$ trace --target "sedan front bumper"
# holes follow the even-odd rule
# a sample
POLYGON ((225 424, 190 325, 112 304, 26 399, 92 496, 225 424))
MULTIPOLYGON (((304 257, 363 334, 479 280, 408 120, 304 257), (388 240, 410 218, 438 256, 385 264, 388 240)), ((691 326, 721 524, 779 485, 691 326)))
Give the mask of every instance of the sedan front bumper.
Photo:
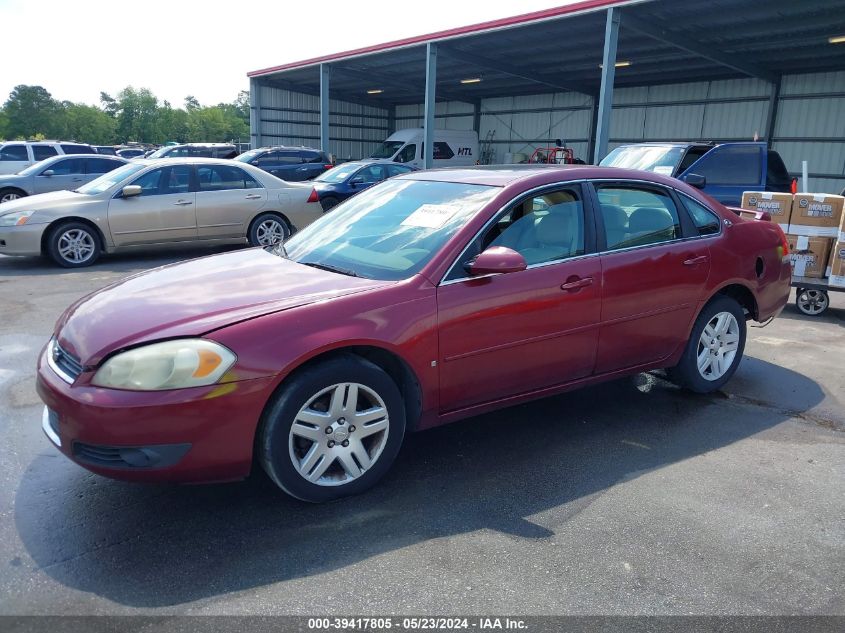
POLYGON ((118 479, 153 482, 206 482, 242 479, 250 473, 255 433, 261 414, 274 386, 272 377, 204 387, 166 391, 144 392, 105 389, 88 384, 90 373, 84 373, 70 385, 50 367, 43 352, 38 362, 37 391, 46 406, 42 418, 42 429, 54 445, 71 460, 96 473, 118 479))
POLYGON ((0 254, 6 255, 37 256, 42 253, 41 244, 44 231, 48 225, 46 224, 25 224, 20 226, 0 227, 0 254))

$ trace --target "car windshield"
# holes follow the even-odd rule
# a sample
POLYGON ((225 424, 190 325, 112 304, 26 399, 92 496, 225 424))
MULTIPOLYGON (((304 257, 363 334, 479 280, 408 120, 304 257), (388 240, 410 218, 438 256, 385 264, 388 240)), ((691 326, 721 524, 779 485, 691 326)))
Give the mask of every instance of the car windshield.
POLYGON ((172 145, 167 147, 163 147, 150 154, 148 158, 154 159, 159 158, 165 157, 170 149, 171 151, 172 145))
POLYGON ((496 187, 459 183, 399 179, 386 181, 358 194, 332 212, 325 215, 292 237, 281 247, 276 248, 275 252, 299 263, 328 268, 366 278, 385 280, 402 280, 419 272, 454 234, 500 190, 496 187))
POLYGON ((59 161, 59 158, 52 159, 47 159, 36 163, 16 173, 19 175, 26 176, 34 175, 38 173, 42 170, 59 161))
POLYGON ((234 158, 234 160, 249 163, 255 158, 261 154, 263 150, 256 150, 258 149, 244 152, 234 158))
POLYGON ((680 162, 684 152, 684 147, 672 146, 631 145, 616 148, 601 161, 599 165, 648 171, 664 175, 672 175, 680 162))
POLYGON ((340 165, 324 172, 314 179, 314 181, 333 183, 339 183, 345 180, 361 167, 361 165, 356 163, 357 164, 340 165))
POLYGON ((88 195, 95 195, 104 192, 116 184, 132 176, 146 167, 144 164, 130 163, 107 173, 80 187, 75 192, 88 195))
POLYGON ((383 159, 390 158, 406 143, 403 141, 384 141, 375 152, 371 154, 370 158, 383 159))

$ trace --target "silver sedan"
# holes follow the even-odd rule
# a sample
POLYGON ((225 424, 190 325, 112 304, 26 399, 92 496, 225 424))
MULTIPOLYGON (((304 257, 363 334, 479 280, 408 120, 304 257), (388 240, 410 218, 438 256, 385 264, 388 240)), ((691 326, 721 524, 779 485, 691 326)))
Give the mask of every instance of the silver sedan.
POLYGON ((12 201, 22 197, 48 192, 77 188, 90 181, 127 163, 127 159, 98 155, 57 155, 34 164, 17 173, 0 176, 0 203, 12 201))
POLYGON ((187 159, 135 160, 74 190, 41 194, 0 204, 0 255, 47 255, 63 267, 82 267, 94 263, 102 252, 112 253, 197 241, 220 244, 270 245, 282 240, 321 216, 323 211, 311 184, 285 182, 253 166, 229 160, 193 158, 187 159))

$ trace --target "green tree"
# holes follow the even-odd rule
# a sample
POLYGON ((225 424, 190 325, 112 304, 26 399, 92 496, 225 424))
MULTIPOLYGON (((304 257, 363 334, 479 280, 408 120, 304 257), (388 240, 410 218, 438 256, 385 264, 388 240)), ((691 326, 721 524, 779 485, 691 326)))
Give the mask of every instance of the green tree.
POLYGON ((158 128, 158 101, 154 94, 147 88, 135 89, 130 85, 119 92, 113 104, 102 97, 110 97, 104 93, 100 96, 107 110, 115 112, 117 137, 120 142, 132 141, 158 143, 164 141, 163 135, 158 128))
POLYGON ((46 89, 41 86, 18 85, 11 92, 8 99, 3 105, 3 109, 8 120, 6 134, 11 137, 23 137, 27 138, 41 133, 47 137, 56 137, 60 135, 62 126, 61 115, 62 107, 51 95, 46 89))
POLYGON ((8 133, 8 125, 9 121, 4 109, 0 108, 0 140, 9 138, 8 133))
POLYGON ((64 137, 74 139, 93 144, 111 144, 115 142, 116 121, 101 109, 89 105, 69 103, 64 106, 65 132, 64 137))

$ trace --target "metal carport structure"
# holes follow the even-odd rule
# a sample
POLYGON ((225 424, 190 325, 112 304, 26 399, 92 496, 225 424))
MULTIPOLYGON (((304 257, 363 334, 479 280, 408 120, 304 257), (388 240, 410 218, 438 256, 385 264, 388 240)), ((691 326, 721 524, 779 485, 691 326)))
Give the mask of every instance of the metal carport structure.
MULTIPOLYGON (((809 159, 816 187, 840 190, 845 183, 845 43, 836 43, 837 36, 845 36, 845 0, 715 0, 695 3, 672 0, 589 0, 579 3, 250 72, 253 143, 317 144, 337 154, 362 155, 396 128, 421 125, 430 139, 435 126, 477 130, 482 140, 493 132, 492 142, 505 151, 561 137, 588 159, 602 157, 610 145, 639 140, 735 140, 759 137, 780 150, 792 172, 798 171, 801 159, 809 159)), ((425 143, 429 161, 432 142, 425 143)))

